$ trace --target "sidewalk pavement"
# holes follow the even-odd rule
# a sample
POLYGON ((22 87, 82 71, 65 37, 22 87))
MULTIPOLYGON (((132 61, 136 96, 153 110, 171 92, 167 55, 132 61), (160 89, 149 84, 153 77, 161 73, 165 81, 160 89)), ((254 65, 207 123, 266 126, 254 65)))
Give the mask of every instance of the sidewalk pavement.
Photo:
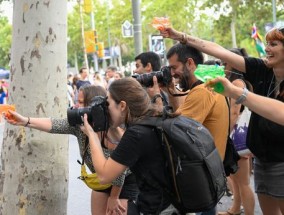
MULTIPOLYGON (((90 202, 91 191, 82 181, 77 178, 80 174, 80 166, 77 162, 77 159, 80 159, 79 151, 79 147, 77 141, 77 140, 74 136, 70 135, 69 138, 69 190, 67 208, 67 215, 91 215, 90 202)), ((217 206, 218 211, 226 211, 231 206, 232 202, 232 197, 224 196, 221 200, 217 206)), ((255 195, 256 204, 255 211, 255 215, 262 215, 259 205, 258 201, 255 195)), ((1 154, 3 135, 2 131, 4 126, 0 124, 0 154, 1 154)), ((252 187, 254 186, 253 181, 253 174, 251 178, 251 183, 252 187)), ((0 169, 1 167, 1 161, 0 163, 0 169)))
MULTIPOLYGON (((232 204, 232 196, 228 197, 229 196, 224 195, 220 201, 217 206, 217 211, 221 212, 222 211, 227 211, 230 207, 232 204)), ((261 215, 262 214, 259 204, 256 194, 255 195, 255 213, 253 214, 257 215, 261 215)), ((254 191, 254 183, 253 174, 250 179, 250 183, 254 191)), ((244 215, 244 213, 241 214, 244 215)))
MULTIPOLYGON (((91 194, 91 190, 79 179, 76 177, 80 176, 81 169, 79 164, 77 163, 77 159, 80 159, 79 148, 76 137, 75 137, 71 135, 69 137, 69 181, 67 209, 67 215, 91 215, 90 200, 91 194)), ((0 158, 1 158, 1 154, 3 139, 4 123, 0 123, 0 158)), ((0 160, 0 172, 1 170, 1 159, 0 160)))
MULTIPOLYGON (((76 137, 70 135, 69 140, 69 189, 68 206, 67 215, 91 215, 90 208, 90 189, 81 181, 77 178, 80 173, 80 166, 77 162, 77 159, 80 159, 79 150, 76 137)), ((225 211, 229 209, 232 204, 232 198, 225 195, 218 204, 217 207, 218 211, 225 211)), ((256 203, 255 210, 255 215, 262 215, 256 195, 255 196, 256 203)), ((254 187, 253 178, 253 174, 251 180, 251 186, 254 187)))
POLYGON ((76 160, 81 159, 79 152, 79 148, 76 137, 71 135, 69 137, 69 190, 67 208, 67 215, 91 215, 90 201, 91 195, 91 190, 84 184, 85 183, 76 177, 80 176, 81 171, 81 167, 76 160))

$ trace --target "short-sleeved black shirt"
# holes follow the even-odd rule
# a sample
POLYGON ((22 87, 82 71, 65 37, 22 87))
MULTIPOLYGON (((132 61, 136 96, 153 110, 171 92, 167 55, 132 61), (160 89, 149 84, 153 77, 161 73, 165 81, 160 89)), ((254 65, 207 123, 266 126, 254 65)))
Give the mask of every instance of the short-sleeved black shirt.
MULTIPOLYGON (((284 162, 284 127, 260 116, 256 113, 252 112, 247 138, 247 143, 248 147, 255 156, 262 161, 267 162, 284 162)), ((265 65, 264 61, 260 59, 256 58, 245 58, 246 68, 246 72, 244 75, 245 79, 249 81, 253 86, 254 93, 262 96, 274 98, 274 92, 272 92, 275 88, 275 79, 273 75, 273 70, 265 65), (272 94, 269 96, 267 95, 272 94)), ((259 104, 262 105, 267 105, 265 104, 259 104)))
POLYGON ((140 192, 138 198, 138 206, 141 212, 155 214, 169 206, 170 202, 163 191, 148 181, 142 178, 146 178, 149 176, 158 182, 163 187, 169 187, 169 178, 165 170, 165 162, 161 144, 155 129, 149 126, 133 125, 126 130, 119 144, 110 157, 117 162, 126 166, 128 166, 135 175, 140 192))

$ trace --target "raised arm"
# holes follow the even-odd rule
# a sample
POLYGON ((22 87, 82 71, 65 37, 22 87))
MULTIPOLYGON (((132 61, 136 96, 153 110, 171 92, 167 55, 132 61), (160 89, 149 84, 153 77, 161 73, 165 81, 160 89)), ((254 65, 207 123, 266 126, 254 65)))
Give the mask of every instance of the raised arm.
POLYGON ((284 103, 281 102, 277 100, 261 96, 258 95, 250 92, 245 93, 243 89, 235 86, 228 80, 225 78, 219 77, 207 83, 207 86, 210 87, 214 86, 216 83, 221 82, 223 85, 225 89, 222 93, 224 95, 232 98, 236 100, 237 99, 244 94, 247 94, 246 98, 243 102, 242 104, 246 106, 252 111, 266 118, 279 124, 284 125, 284 103))
POLYGON ((201 51, 202 52, 215 57, 229 64, 234 68, 242 72, 245 72, 245 62, 243 57, 232 52, 213 42, 204 40, 178 31, 170 27, 168 27, 163 30, 164 31, 160 31, 160 33, 163 37, 167 38, 171 38, 171 39, 180 41, 182 43, 187 44, 201 51))
POLYGON ((50 131, 52 127, 52 123, 50 118, 37 118, 25 117, 14 111, 10 111, 9 109, 9 113, 13 116, 14 119, 11 119, 7 117, 5 117, 5 120, 10 124, 18 126, 23 126, 27 127, 32 128, 43 131, 48 132, 50 131))
MULTIPOLYGON (((234 126, 237 122, 238 118, 240 114, 241 106, 241 104, 236 104, 236 100, 233 98, 231 98, 230 103, 230 132, 232 131, 234 126)), ((237 79, 233 81, 232 84, 240 88, 244 88, 245 86, 244 82, 242 80, 238 79, 237 79)))

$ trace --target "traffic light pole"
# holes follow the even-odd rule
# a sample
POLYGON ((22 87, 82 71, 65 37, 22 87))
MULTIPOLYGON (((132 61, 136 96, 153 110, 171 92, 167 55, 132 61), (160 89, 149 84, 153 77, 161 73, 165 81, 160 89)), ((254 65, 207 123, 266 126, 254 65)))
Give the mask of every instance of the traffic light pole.
POLYGON ((87 55, 85 42, 84 41, 85 41, 84 30, 84 26, 83 13, 82 8, 81 1, 78 1, 79 5, 80 13, 81 29, 82 36, 83 42, 83 45, 84 59, 85 62, 84 63, 86 68, 89 70, 88 64, 88 60, 87 55))
MULTIPOLYGON (((96 52, 93 53, 94 67, 94 71, 97 72, 99 70, 98 65, 98 57, 96 53, 96 52)), ((95 30, 95 26, 94 13, 92 10, 90 14, 91 18, 91 27, 93 31, 95 30)))
POLYGON ((111 48, 112 44, 111 43, 110 33, 109 22, 109 1, 107 1, 106 4, 107 4, 106 7, 107 11, 105 12, 107 12, 106 17, 107 15, 107 23, 108 39, 109 54, 110 56, 110 64, 113 65, 113 58, 111 48))
POLYGON ((140 4, 141 0, 132 0, 132 7, 134 23, 133 28, 134 26, 134 40, 135 52, 135 56, 136 56, 143 52, 142 43, 142 34, 141 19, 141 15, 140 4))

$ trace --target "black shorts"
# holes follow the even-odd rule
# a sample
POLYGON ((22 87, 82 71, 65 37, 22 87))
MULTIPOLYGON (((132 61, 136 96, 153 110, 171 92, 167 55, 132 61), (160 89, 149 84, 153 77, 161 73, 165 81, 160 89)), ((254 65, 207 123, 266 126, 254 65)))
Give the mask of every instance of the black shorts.
MULTIPOLYGON (((136 201, 139 191, 134 174, 129 174, 131 175, 126 176, 119 198, 120 199, 125 199, 132 200, 136 201)), ((96 191, 97 192, 101 192, 105 193, 110 194, 111 192, 112 187, 109 188, 104 190, 96 191)))

